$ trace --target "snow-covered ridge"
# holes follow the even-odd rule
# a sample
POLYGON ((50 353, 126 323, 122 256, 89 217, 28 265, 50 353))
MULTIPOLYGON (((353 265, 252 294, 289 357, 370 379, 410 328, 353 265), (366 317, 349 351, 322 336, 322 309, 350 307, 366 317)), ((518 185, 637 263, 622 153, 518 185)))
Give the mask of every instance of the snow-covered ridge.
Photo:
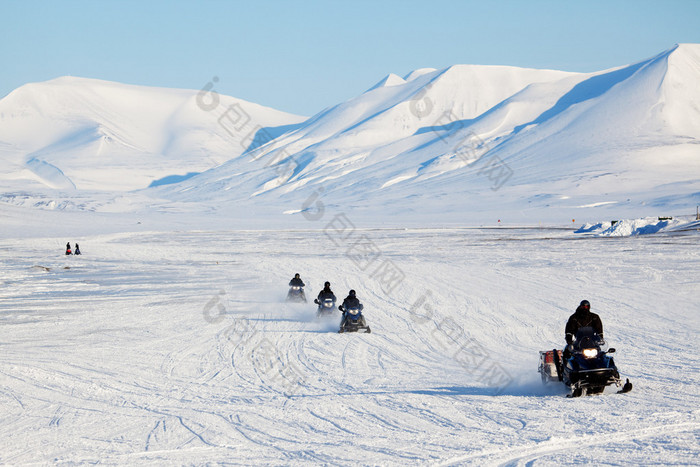
POLYGON ((322 191, 324 202, 339 206, 354 206, 386 213, 386 206, 410 216, 434 212, 461 214, 488 211, 500 219, 502 212, 518 213, 519 220, 582 218, 582 213, 608 211, 615 217, 640 215, 650 206, 668 208, 669 213, 690 209, 700 193, 700 163, 697 150, 700 139, 700 127, 686 124, 700 117, 700 91, 693 86, 700 78, 699 44, 684 44, 637 63, 595 73, 572 73, 493 66, 457 65, 441 70, 423 70, 407 75, 403 83, 390 76, 366 92, 314 116, 297 129, 263 147, 255 156, 255 164, 235 160, 169 189, 163 196, 187 202, 217 199, 221 202, 289 203, 280 212, 303 212, 303 201, 322 191))
POLYGON ((5 167, 0 179, 25 178, 53 188, 75 187, 79 189, 121 191, 144 188, 168 176, 202 172, 244 152, 253 141, 257 130, 264 128, 277 135, 276 128, 301 122, 306 118, 289 114, 238 99, 209 92, 136 86, 85 78, 64 77, 45 82, 28 84, 17 89, 0 101, 0 159, 5 167), (39 167, 54 167, 53 172, 35 169, 39 167))
POLYGON ((469 222, 506 218, 519 223, 639 217, 661 211, 675 214, 689 211, 700 199, 700 91, 695 85, 700 79, 700 44, 681 44, 641 62, 593 73, 578 73, 499 66, 456 65, 441 70, 419 69, 402 78, 392 73, 364 93, 306 119, 223 96, 215 111, 204 111, 197 101, 198 91, 164 90, 69 78, 25 86, 0 101, 0 157, 5 168, 0 183, 11 186, 23 179, 56 189, 128 190, 153 186, 148 195, 178 206, 190 205, 216 210, 229 206, 254 208, 298 218, 307 211, 306 201, 320 195, 323 203, 343 210, 358 209, 369 219, 392 214, 415 220, 457 219, 469 222), (249 121, 238 130, 240 113, 224 114, 228 109, 243 110, 249 121))

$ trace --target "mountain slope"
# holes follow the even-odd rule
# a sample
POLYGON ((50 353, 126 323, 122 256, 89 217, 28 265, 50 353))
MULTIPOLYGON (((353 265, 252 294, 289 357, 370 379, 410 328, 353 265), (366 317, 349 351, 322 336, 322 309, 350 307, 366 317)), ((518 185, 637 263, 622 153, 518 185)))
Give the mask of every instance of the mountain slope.
POLYGON ((226 96, 217 96, 218 104, 214 105, 214 94, 201 95, 196 91, 142 87, 82 78, 64 77, 42 83, 29 84, 17 89, 0 101, 0 157, 6 167, 2 178, 30 178, 50 187, 101 190, 130 190, 146 187, 164 177, 204 171, 244 151, 252 143, 256 130, 265 127, 273 128, 302 122, 305 118, 292 115, 226 96))
MULTIPOLYGON (((576 218, 584 221, 688 212, 700 199, 700 92, 695 84, 700 80, 700 44, 681 44, 639 63, 593 73, 577 73, 498 66, 457 65, 440 70, 419 69, 401 78, 391 73, 363 94, 304 119, 224 96, 211 112, 194 91, 153 89, 71 78, 22 87, 0 102, 0 155, 5 167, 0 182, 15 188, 30 179, 57 190, 129 190, 152 187, 136 194, 119 194, 119 201, 92 203, 94 209, 113 211, 153 207, 164 212, 228 211, 230 215, 250 219, 250 211, 276 222, 303 221, 317 203, 376 224, 393 219, 398 224, 491 222, 502 217, 514 222, 564 221, 576 218)), ((67 205, 71 202, 41 200, 33 205, 67 205)))
POLYGON ((236 159, 161 193, 171 199, 185 201, 231 201, 276 206, 280 211, 303 212, 305 200, 319 192, 326 204, 377 214, 403 213, 408 217, 440 217, 432 214, 468 216, 476 212, 506 211, 527 218, 533 210, 539 218, 569 217, 603 208, 634 214, 652 208, 681 209, 700 192, 699 124, 700 92, 694 85, 700 78, 700 45, 683 44, 639 63, 595 73, 573 73, 505 67, 459 66, 410 74, 404 82, 390 76, 363 94, 312 117, 300 127, 243 158, 236 159))

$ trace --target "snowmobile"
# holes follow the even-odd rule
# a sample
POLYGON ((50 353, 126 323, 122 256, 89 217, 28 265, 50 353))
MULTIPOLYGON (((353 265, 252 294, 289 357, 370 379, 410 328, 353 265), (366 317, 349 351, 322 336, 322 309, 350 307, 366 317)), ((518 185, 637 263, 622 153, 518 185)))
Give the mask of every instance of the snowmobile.
POLYGON ((315 299, 314 301, 318 306, 317 313, 317 317, 322 317, 334 315, 337 309, 336 306, 336 301, 333 297, 328 297, 321 300, 315 299))
POLYGON ((615 352, 614 347, 603 351, 604 341, 591 327, 583 327, 577 333, 569 355, 565 359, 561 350, 556 350, 540 352, 540 360, 539 371, 544 384, 553 381, 561 381, 572 390, 569 397, 577 397, 602 393, 607 386, 614 384, 618 387, 623 386, 619 393, 629 392, 633 387, 628 378, 624 385, 622 385, 620 376, 611 354, 615 352))
POLYGON ((307 301, 304 291, 303 286, 290 286, 287 296, 286 300, 287 302, 306 303, 307 301))
POLYGON ((344 309, 342 305, 338 309, 344 313, 338 333, 349 332, 355 332, 362 331, 366 333, 371 333, 371 329, 366 323, 360 307, 355 307, 344 309))

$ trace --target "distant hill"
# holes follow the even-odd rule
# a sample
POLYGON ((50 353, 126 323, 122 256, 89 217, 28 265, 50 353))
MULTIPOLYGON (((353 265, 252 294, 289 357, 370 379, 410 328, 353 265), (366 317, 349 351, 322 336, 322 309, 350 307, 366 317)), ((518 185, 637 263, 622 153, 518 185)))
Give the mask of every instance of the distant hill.
POLYGON ((197 101, 197 91, 146 88, 70 77, 21 87, 0 101, 0 156, 4 162, 0 183, 10 186, 23 177, 60 190, 124 191, 145 188, 137 197, 205 210, 248 209, 249 215, 287 215, 290 220, 311 210, 314 198, 337 211, 353 211, 356 217, 408 219, 418 222, 477 222, 502 216, 527 222, 588 216, 639 216, 686 211, 700 201, 700 44, 682 44, 638 63, 593 73, 577 73, 498 66, 456 65, 442 70, 420 69, 402 78, 391 73, 366 92, 306 119, 222 95, 216 111, 205 111, 197 101), (236 113, 221 117, 229 109, 244 109, 246 128, 235 129, 241 117, 236 113))
POLYGON ((256 131, 262 128, 277 136, 281 127, 301 122, 306 119, 231 97, 218 95, 218 104, 212 94, 198 96, 199 91, 135 86, 84 78, 62 77, 48 82, 28 84, 17 89, 0 101, 0 159, 3 163, 0 179, 27 179, 52 188, 121 191, 145 188, 154 183, 169 181, 167 177, 185 176, 204 171, 244 152, 251 144, 256 131))

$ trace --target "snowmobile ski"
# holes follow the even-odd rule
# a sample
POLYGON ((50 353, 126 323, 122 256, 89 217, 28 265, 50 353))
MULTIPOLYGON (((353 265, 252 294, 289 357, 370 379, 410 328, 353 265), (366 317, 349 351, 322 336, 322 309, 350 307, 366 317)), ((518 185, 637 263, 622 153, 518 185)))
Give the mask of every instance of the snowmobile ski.
POLYGON ((628 377, 626 380, 626 383, 624 384, 622 389, 617 392, 618 394, 622 394, 630 392, 632 390, 633 386, 628 377))

